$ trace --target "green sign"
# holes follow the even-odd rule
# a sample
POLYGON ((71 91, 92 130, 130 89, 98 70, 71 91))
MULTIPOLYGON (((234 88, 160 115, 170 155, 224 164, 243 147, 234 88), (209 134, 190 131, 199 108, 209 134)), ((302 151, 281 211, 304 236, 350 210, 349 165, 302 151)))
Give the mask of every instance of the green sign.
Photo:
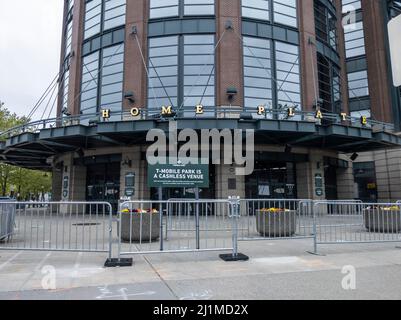
POLYGON ((323 196, 323 189, 321 188, 317 188, 316 191, 316 196, 320 197, 323 196))
POLYGON ((148 165, 148 187, 178 188, 193 188, 197 187, 202 188, 209 188, 209 166, 202 164, 186 164, 188 165, 178 164, 173 165, 167 164, 158 164, 154 165, 148 165))

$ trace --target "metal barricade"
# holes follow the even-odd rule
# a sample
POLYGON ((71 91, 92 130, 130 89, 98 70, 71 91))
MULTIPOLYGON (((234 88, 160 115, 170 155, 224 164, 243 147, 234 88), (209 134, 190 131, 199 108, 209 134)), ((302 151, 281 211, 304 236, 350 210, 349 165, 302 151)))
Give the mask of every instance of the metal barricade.
POLYGON ((314 240, 314 253, 317 254, 318 249, 318 245, 327 244, 376 243, 387 242, 401 242, 401 203, 396 204, 392 203, 375 203, 347 202, 319 201, 314 203, 314 231, 315 235, 314 240))
POLYGON ((312 200, 292 199, 240 199, 239 235, 239 241, 268 240, 304 239, 313 237, 313 221, 312 200))
POLYGON ((110 203, 103 202, 0 202, 0 212, 7 211, 11 211, 15 213, 15 228, 5 242, 0 243, 0 250, 17 250, 50 251, 93 252, 107 252, 111 259, 112 235, 112 208, 110 203))
POLYGON ((12 235, 14 231, 15 223, 15 211, 16 207, 15 206, 4 201, 0 201, 0 242, 8 241, 12 235))
POLYGON ((123 256, 139 254, 173 253, 212 251, 233 251, 236 247, 236 238, 232 236, 235 231, 235 211, 233 202, 226 200, 188 200, 148 201, 127 201, 120 205, 118 236, 119 248, 119 259, 123 256))

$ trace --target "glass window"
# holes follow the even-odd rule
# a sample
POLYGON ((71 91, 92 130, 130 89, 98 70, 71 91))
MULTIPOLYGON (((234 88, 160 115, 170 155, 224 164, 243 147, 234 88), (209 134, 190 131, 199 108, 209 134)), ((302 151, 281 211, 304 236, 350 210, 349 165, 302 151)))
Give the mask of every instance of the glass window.
POLYGON ((68 69, 64 70, 64 72, 62 82, 62 93, 63 91, 62 98, 62 112, 63 114, 67 113, 69 105, 68 104, 69 86, 69 80, 70 74, 69 67, 68 65, 68 69))
POLYGON ((289 107, 299 108, 301 104, 300 74, 299 59, 299 50, 298 46, 288 44, 281 42, 275 42, 275 60, 277 80, 277 98, 278 109, 286 109, 289 107))
POLYGON ((72 43, 72 34, 73 20, 71 19, 67 24, 66 28, 65 41, 65 57, 66 57, 71 53, 72 43))
POLYGON ((346 57, 349 58, 365 55, 366 54, 365 49, 365 42, 364 35, 363 22, 361 21, 359 22, 345 25, 344 28, 345 43, 346 51, 346 57))
POLYGON ((177 110, 182 106, 191 110, 192 115, 194 107, 199 104, 203 105, 205 109, 204 115, 208 115, 207 110, 215 107, 215 71, 214 67, 215 59, 214 51, 215 41, 215 35, 183 35, 185 36, 162 37, 149 39, 149 70, 148 93, 148 102, 149 108, 158 109, 162 106, 170 105, 177 110), (183 63, 179 64, 178 52, 183 51, 183 63), (179 84, 182 84, 182 88, 179 88, 179 84))
POLYGON ((191 36, 184 36, 184 96, 183 107, 192 108, 199 104, 203 105, 205 109, 211 110, 215 105, 215 77, 214 66, 215 60, 214 51, 215 39, 214 35, 195 35, 191 36))
POLYGON ((274 22, 295 27, 297 27, 297 9, 296 0, 274 0, 273 5, 274 3, 273 9, 274 7, 274 22))
POLYGON ((177 106, 178 88, 178 36, 171 37, 165 37, 149 39, 149 68, 148 91, 148 109, 157 109, 164 105, 177 106))
POLYGON ((351 98, 369 96, 368 75, 366 70, 362 71, 356 72, 350 73, 348 73, 349 96, 351 98))
POLYGON ((126 0, 90 0, 86 2, 85 12, 84 35, 84 39, 87 39, 102 32, 125 24, 126 4, 126 0))
POLYGON ((335 50, 337 50, 337 25, 336 27, 337 20, 335 16, 333 16, 331 12, 319 1, 315 0, 314 4, 315 22, 316 36, 318 40, 330 46, 335 50))
POLYGON ((126 1, 127 0, 106 0, 105 2, 104 13, 104 25, 103 30, 106 30, 126 24, 125 23, 126 1))
POLYGON ((98 86, 99 64, 99 50, 83 58, 82 78, 81 85, 81 105, 80 110, 82 114, 89 114, 97 112, 97 98, 98 86))
POLYGON ((344 14, 350 12, 357 11, 355 10, 361 9, 361 0, 343 0, 342 2, 343 8, 342 6, 342 11, 344 14))
POLYGON ((150 0, 150 18, 156 18, 167 17, 178 16, 179 14, 179 0, 150 0))
POLYGON ((266 109, 272 109, 272 73, 271 50, 271 40, 248 37, 244 37, 243 39, 244 47, 243 45, 244 68, 244 100, 245 108, 248 109, 256 108, 261 105, 265 106, 266 109))
POLYGON ((323 112, 341 113, 341 83, 340 72, 338 68, 329 60, 322 55, 323 54, 318 53, 318 73, 319 93, 320 99, 322 99, 324 103, 320 106, 323 112))
POLYGON ((167 17, 188 16, 213 15, 215 14, 215 0, 150 0, 150 19, 167 17))
POLYGON ((184 0, 184 15, 214 15, 215 0, 184 0))
POLYGON ((99 111, 99 109, 110 109, 111 111, 118 112, 122 110, 123 86, 123 80, 124 48, 124 44, 120 44, 97 51, 83 58, 81 93, 81 114, 93 114, 99 111))
POLYGON ((297 27, 297 0, 242 0, 242 15, 243 17, 267 21, 274 21, 274 23, 297 27))
POLYGON ((67 8, 68 12, 67 17, 65 23, 66 23, 64 37, 65 37, 64 56, 63 70, 62 77, 61 88, 62 96, 61 100, 62 112, 62 116, 67 112, 69 107, 68 102, 69 90, 69 86, 70 70, 69 72, 70 64, 70 57, 72 49, 72 39, 73 17, 72 13, 74 2, 74 0, 67 0, 67 8))
POLYGON ((401 14, 401 0, 389 0, 388 2, 389 18, 394 18, 401 14))
POLYGON ((71 12, 74 5, 74 0, 67 0, 67 4, 68 12, 71 12))
MULTIPOLYGON (((243 37, 244 45, 243 49, 244 61, 244 90, 245 108, 253 110, 262 105, 267 109, 282 109, 284 115, 288 107, 294 107, 300 110, 301 99, 300 90, 299 46, 291 45, 286 43, 264 39, 248 37, 243 37), (272 63, 272 48, 274 46, 274 60, 272 63)), ((267 113, 266 117, 273 118, 272 113, 267 113)))
POLYGON ((270 12, 269 8, 269 4, 270 0, 242 0, 242 16, 244 17, 257 19, 269 21, 270 19, 269 12, 270 12))
POLYGON ((92 0, 87 2, 86 1, 85 14, 84 35, 84 39, 90 38, 90 37, 99 33, 100 33, 101 29, 101 18, 102 4, 102 0, 92 0))
POLYGON ((124 44, 113 46, 102 50, 102 62, 103 68, 100 75, 100 108, 118 112, 122 110, 123 84, 124 52, 124 44))

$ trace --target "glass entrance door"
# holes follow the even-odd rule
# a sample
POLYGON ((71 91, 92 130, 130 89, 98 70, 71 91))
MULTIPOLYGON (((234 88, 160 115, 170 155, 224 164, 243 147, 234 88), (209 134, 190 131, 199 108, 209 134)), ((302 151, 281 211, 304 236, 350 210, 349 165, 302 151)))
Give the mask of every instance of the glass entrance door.
POLYGON ((297 199, 296 181, 296 170, 295 163, 289 162, 273 162, 259 161, 255 163, 255 169, 252 175, 246 177, 246 197, 249 199, 297 199))
POLYGON ((118 207, 118 203, 120 196, 120 162, 116 163, 94 164, 87 167, 87 196, 86 194, 87 201, 102 201, 109 202, 112 206, 115 213, 118 207))

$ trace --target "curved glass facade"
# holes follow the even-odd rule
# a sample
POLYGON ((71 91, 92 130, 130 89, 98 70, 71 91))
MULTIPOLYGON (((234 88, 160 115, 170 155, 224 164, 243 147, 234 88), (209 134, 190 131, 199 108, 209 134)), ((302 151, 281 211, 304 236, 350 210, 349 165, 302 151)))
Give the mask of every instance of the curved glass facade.
MULTIPOLYGON (((205 29, 201 22, 215 22, 216 0, 149 0, 149 27, 147 65, 148 69, 147 84, 147 93, 144 106, 153 109, 158 109, 162 106, 172 106, 175 110, 190 109, 199 104, 205 108, 205 115, 212 115, 216 106, 216 66, 215 55, 216 35, 213 29, 205 29)), ((298 0, 241 0, 242 30, 243 88, 236 88, 243 91, 243 107, 248 108, 255 108, 259 106, 278 111, 291 107, 299 111, 303 110, 301 91, 299 34, 298 30, 298 0)), ((111 110, 121 110, 123 97, 123 52, 118 52, 122 59, 112 68, 104 63, 104 53, 124 42, 126 0, 90 0, 85 3, 82 80, 81 113, 95 112, 106 106, 111 110), (108 77, 114 79, 108 83, 108 77)), ((341 112, 342 106, 341 87, 342 83, 338 50, 338 33, 334 2, 326 0, 314 0, 313 4, 318 52, 317 56, 318 90, 322 111, 337 113, 341 112)), ((369 96, 366 70, 349 67, 348 76, 351 112, 363 111, 359 100, 369 96)), ((364 37, 362 21, 357 20, 349 29, 345 26, 346 50, 347 59, 359 59, 364 53, 364 37)), ((343 0, 344 8, 352 6, 359 12, 361 7, 360 0, 343 0)), ((70 47, 66 41, 66 52, 70 47)), ((269 112, 271 117, 278 117, 269 112)))

